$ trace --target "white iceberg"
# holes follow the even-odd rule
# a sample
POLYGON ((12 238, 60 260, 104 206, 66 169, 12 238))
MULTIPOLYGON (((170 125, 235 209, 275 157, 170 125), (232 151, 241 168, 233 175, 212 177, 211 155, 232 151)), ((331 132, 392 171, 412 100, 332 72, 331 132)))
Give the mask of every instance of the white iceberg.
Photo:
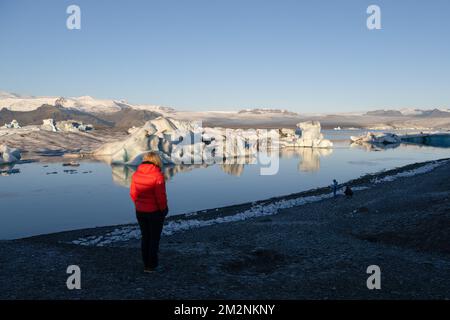
POLYGON ((196 122, 175 120, 170 118, 160 117, 149 121, 142 127, 128 129, 129 137, 122 141, 107 143, 93 153, 97 156, 109 156, 112 164, 138 165, 142 160, 142 155, 150 151, 158 151, 164 163, 190 163, 199 163, 235 157, 248 156, 255 153, 257 146, 252 140, 258 140, 257 132, 217 128, 201 128, 196 122))
POLYGON ((353 143, 362 144, 368 143, 369 144, 387 145, 388 144, 397 144, 401 143, 401 138, 395 134, 391 133, 377 133, 369 132, 365 135, 360 136, 354 137, 356 136, 351 136, 350 138, 353 143))
POLYGON ((89 124, 83 124, 83 122, 81 122, 74 120, 69 120, 65 121, 61 121, 57 122, 55 126, 58 131, 69 132, 83 132, 90 131, 94 130, 94 129, 93 125, 89 124))
POLYGON ((317 148, 329 148, 333 146, 332 141, 325 139, 321 131, 321 126, 320 122, 316 121, 308 121, 306 122, 302 122, 297 125, 301 132, 301 136, 297 143, 299 146, 317 148))
POLYGON ((258 151, 275 150, 285 146, 323 148, 330 148, 333 144, 324 138, 320 131, 320 122, 308 122, 299 124, 302 131, 301 136, 296 134, 293 129, 268 130, 260 129, 252 130, 216 128, 202 128, 197 122, 176 120, 164 117, 159 117, 147 122, 144 126, 139 128, 133 127, 128 130, 129 136, 122 141, 107 143, 94 152, 95 156, 107 156, 112 164, 138 165, 142 160, 142 155, 150 151, 158 151, 164 163, 169 164, 183 164, 220 163, 234 159, 244 159, 239 163, 252 163, 252 159, 256 158, 258 151))
POLYGON ((304 122, 297 123, 297 131, 295 135, 290 134, 283 129, 282 134, 284 133, 284 137, 282 136, 281 142, 282 146, 287 147, 298 147, 321 148, 331 148, 334 144, 329 140, 325 139, 321 131, 321 126, 320 122, 316 121, 308 121, 304 122))
POLYGON ((18 121, 14 119, 14 120, 10 121, 12 122, 8 124, 8 123, 3 126, 3 128, 8 129, 17 129, 21 128, 21 127, 18 122, 18 121))
POLYGON ((57 131, 56 124, 55 120, 50 118, 51 119, 45 119, 44 118, 43 123, 40 127, 41 130, 56 132, 57 131))
POLYGON ((21 158, 21 154, 19 150, 15 148, 11 148, 5 145, 0 145, 0 164, 7 164, 16 162, 20 160, 21 158))
POLYGON ((59 121, 57 122, 53 119, 45 119, 44 118, 43 123, 40 127, 41 130, 49 131, 54 132, 83 132, 90 131, 94 130, 94 129, 93 125, 89 124, 85 124, 82 122, 74 120, 69 120, 59 121))

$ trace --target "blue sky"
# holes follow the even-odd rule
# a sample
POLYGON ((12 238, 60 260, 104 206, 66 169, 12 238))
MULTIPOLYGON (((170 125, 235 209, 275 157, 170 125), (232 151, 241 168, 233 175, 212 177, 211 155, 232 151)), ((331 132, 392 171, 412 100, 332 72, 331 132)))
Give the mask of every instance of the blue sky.
POLYGON ((125 99, 133 103, 161 104, 189 110, 221 110, 260 107, 284 108, 300 112, 342 112, 383 108, 422 107, 450 107, 450 0, 417 1, 413 0, 380 1, 348 0, 176 0, 145 1, 99 0, 0 0, 0 90, 36 95, 70 96, 89 95, 101 98, 125 99), (380 5, 382 14, 382 30, 369 31, 366 27, 366 9, 371 4, 380 5), (81 6, 82 30, 67 30, 66 25, 66 9, 71 3, 81 6))

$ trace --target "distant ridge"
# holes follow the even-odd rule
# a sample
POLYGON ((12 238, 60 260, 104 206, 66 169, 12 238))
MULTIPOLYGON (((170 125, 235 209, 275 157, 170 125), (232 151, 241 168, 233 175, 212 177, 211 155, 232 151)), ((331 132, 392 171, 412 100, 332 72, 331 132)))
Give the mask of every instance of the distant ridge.
POLYGON ((238 114, 251 114, 255 115, 270 114, 280 114, 294 116, 298 116, 299 114, 295 112, 290 111, 283 109, 279 109, 261 108, 256 108, 252 109, 245 109, 238 111, 238 114))
POLYGON ((125 108, 119 111, 112 113, 89 113, 73 109, 70 109, 59 106, 45 105, 31 111, 12 111, 5 108, 0 110, 0 126, 13 120, 17 120, 21 126, 30 125, 38 125, 42 124, 42 120, 51 118, 56 121, 71 120, 81 121, 87 124, 91 124, 98 128, 114 128, 128 129, 129 127, 143 125, 146 121, 154 119, 162 115, 160 113, 144 110, 136 110, 129 108, 125 108))
POLYGON ((429 110, 423 111, 422 116, 431 117, 450 117, 450 111, 445 111, 438 109, 432 109, 434 110, 429 110))
POLYGON ((123 129, 127 129, 133 126, 140 126, 144 125, 147 121, 152 120, 162 115, 162 114, 157 112, 146 110, 140 109, 124 108, 118 112, 110 113, 99 113, 95 114, 95 116, 109 122, 113 124, 114 127, 123 129))
POLYGON ((201 120, 205 126, 215 126, 235 128, 274 128, 283 127, 294 128, 298 122, 308 120, 320 121, 323 128, 382 128, 405 128, 422 130, 428 128, 450 128, 450 109, 441 108, 427 109, 412 108, 394 109, 382 109, 365 112, 318 113, 311 109, 298 113, 284 109, 266 108, 243 109, 239 111, 222 111, 218 110, 202 111, 184 111, 162 106, 143 104, 132 104, 122 100, 100 99, 91 96, 71 97, 33 97, 0 91, 0 126, 15 119, 23 126, 31 124, 41 124, 43 119, 53 118, 57 121, 66 120, 79 120, 97 127, 127 129, 133 126, 141 126, 147 121, 160 116, 169 117, 180 120, 201 120))
POLYGON ((368 116, 389 117, 400 117, 404 116, 417 117, 450 117, 450 109, 439 109, 435 108, 430 110, 413 109, 393 110, 376 110, 367 112, 364 114, 368 116))
POLYGON ((403 116, 402 112, 397 110, 373 110, 375 111, 370 111, 366 113, 366 115, 371 116, 381 116, 388 117, 403 116))
POLYGON ((28 125, 38 125, 42 124, 42 120, 52 118, 57 121, 70 120, 76 120, 99 127, 113 127, 114 123, 100 118, 94 115, 77 110, 67 109, 59 106, 47 105, 43 105, 36 110, 28 111, 12 111, 5 108, 0 110, 0 126, 6 123, 10 123, 14 119, 18 121, 21 126, 28 125))
POLYGON ((70 97, 57 97, 45 96, 41 97, 27 96, 1 91, 0 92, 0 109, 5 108, 12 111, 32 111, 37 109, 43 105, 54 105, 69 109, 77 110, 88 113, 108 113, 117 112, 129 108, 139 110, 144 110, 162 113, 170 113, 175 111, 173 108, 166 107, 155 105, 131 104, 125 101, 120 100, 102 99, 98 99, 90 96, 70 97))

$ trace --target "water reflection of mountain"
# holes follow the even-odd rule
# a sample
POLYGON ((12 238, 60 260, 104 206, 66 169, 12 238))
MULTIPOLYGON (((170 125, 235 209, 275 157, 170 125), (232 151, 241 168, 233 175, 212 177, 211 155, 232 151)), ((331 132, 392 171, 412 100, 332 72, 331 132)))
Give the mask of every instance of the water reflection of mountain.
MULTIPOLYGON (((280 158, 299 158, 298 169, 300 171, 308 172, 317 171, 320 169, 320 158, 332 155, 333 149, 306 148, 287 148, 280 150, 280 158)), ((137 167, 117 165, 112 165, 112 176, 114 183, 128 188, 131 182, 131 178, 137 167)), ((169 180, 178 173, 188 172, 195 169, 206 168, 210 166, 207 164, 198 164, 194 165, 175 165, 165 166, 163 173, 166 179, 169 180)), ((238 177, 243 174, 245 166, 258 163, 254 161, 249 161, 244 164, 226 163, 217 165, 226 173, 238 177)))

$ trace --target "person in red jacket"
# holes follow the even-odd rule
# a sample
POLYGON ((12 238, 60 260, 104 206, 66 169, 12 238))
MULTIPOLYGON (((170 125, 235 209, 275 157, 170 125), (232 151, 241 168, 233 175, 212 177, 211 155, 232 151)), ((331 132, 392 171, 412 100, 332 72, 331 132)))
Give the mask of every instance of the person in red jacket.
POLYGON ((141 244, 142 256, 144 263, 144 272, 151 272, 155 270, 158 265, 158 256, 159 244, 165 218, 168 212, 166 191, 165 186, 165 180, 161 170, 163 164, 157 152, 150 152, 143 157, 143 162, 137 169, 132 178, 130 190, 130 195, 135 205, 137 218, 140 228, 142 236, 141 244))

